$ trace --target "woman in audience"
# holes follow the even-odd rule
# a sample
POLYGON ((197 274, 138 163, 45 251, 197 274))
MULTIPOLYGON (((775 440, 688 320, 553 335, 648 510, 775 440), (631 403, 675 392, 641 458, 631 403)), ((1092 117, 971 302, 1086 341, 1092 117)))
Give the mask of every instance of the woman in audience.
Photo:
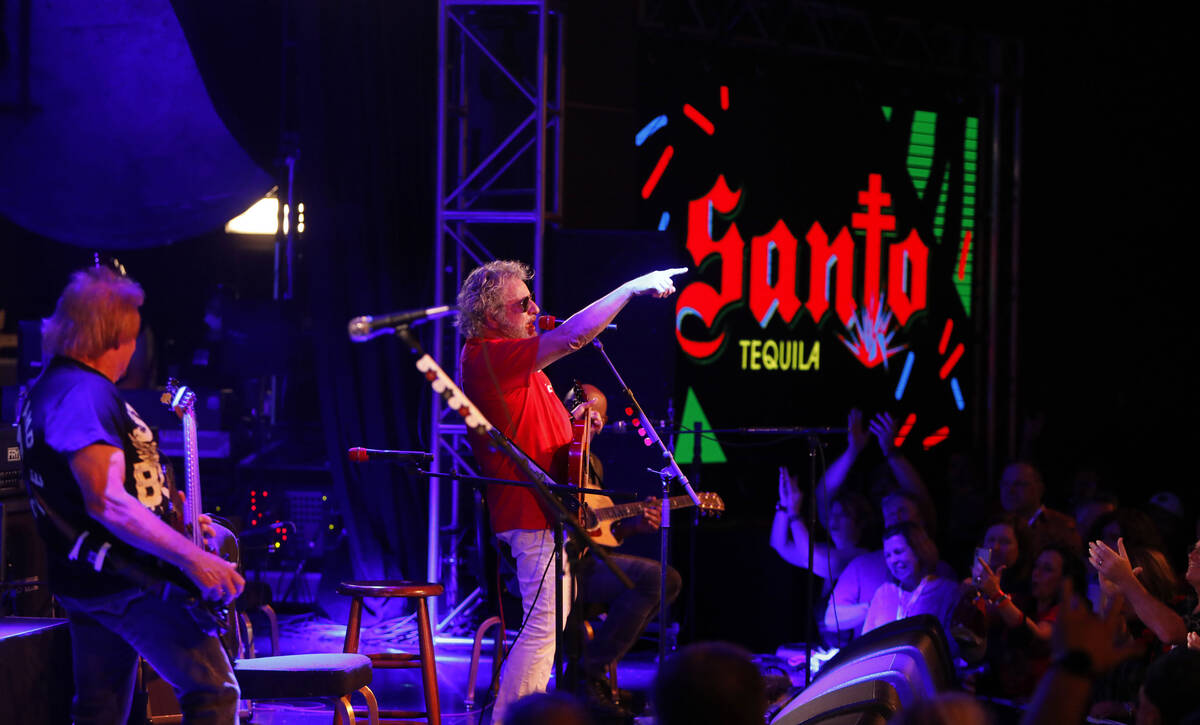
POLYGON ((937 617, 948 633, 951 615, 959 594, 959 582, 936 574, 938 559, 937 548, 921 525, 911 522, 905 522, 886 528, 883 538, 883 551, 891 579, 879 586, 870 600, 862 630, 863 634, 889 622, 920 614, 931 614, 937 617))
MULTIPOLYGON (((1000 578, 999 584, 1002 589, 1010 594, 1019 594, 1023 597, 1029 594, 1029 576, 1033 553, 1029 551, 1029 544, 1023 527, 1019 526, 1017 519, 1010 514, 1001 514, 993 517, 984 533, 982 547, 989 550, 989 559, 985 562, 1000 578)), ((973 561, 971 584, 978 588, 982 583, 984 569, 980 561, 973 561)))
POLYGON ((1050 659, 1049 641, 1057 614, 1064 580, 1070 580, 1075 591, 1085 585, 1085 572, 1082 560, 1065 546, 1052 545, 1044 548, 1038 555, 1028 579, 1028 598, 1020 602, 1002 588, 999 573, 982 563, 983 575, 980 585, 990 618, 1001 623, 1002 630, 989 637, 987 659, 991 672, 979 682, 979 690, 1009 697, 1025 697, 1031 693, 1048 666, 1050 659))
MULTIPOLYGON (((1108 718, 1125 716, 1133 706, 1150 667, 1170 646, 1186 644, 1190 617, 1200 618, 1196 611, 1195 600, 1182 597, 1179 582, 1161 551, 1146 547, 1128 547, 1122 537, 1114 550, 1102 541, 1094 541, 1089 545, 1091 565, 1098 571, 1102 598, 1099 606, 1107 609, 1115 599, 1122 604, 1121 643, 1134 654, 1097 684, 1094 704, 1091 711, 1093 716, 1108 718)), ((1200 584, 1200 556, 1194 553, 1189 556, 1187 580, 1193 588, 1200 584)))
MULTIPOLYGON (((861 495, 843 490, 832 500, 828 514, 822 517, 831 542, 813 542, 813 573, 825 579, 827 592, 849 562, 868 550, 858 545, 870 518, 870 506, 861 495)), ((798 567, 807 568, 809 552, 809 532, 804 519, 803 494, 795 477, 790 475, 786 467, 779 467, 779 497, 771 532, 771 545, 783 559, 798 567)))
POLYGON ((984 564, 988 564, 999 578, 1000 589, 1014 596, 1019 605, 1026 606, 1029 592, 1029 548, 1024 529, 1012 514, 999 514, 991 519, 980 543, 987 552, 981 561, 973 561, 972 576, 964 581, 959 600, 954 613, 951 635, 959 645, 961 655, 969 664, 977 664, 983 661, 987 650, 988 640, 1003 636, 1003 623, 996 617, 988 617, 988 602, 980 588, 984 577, 984 564))

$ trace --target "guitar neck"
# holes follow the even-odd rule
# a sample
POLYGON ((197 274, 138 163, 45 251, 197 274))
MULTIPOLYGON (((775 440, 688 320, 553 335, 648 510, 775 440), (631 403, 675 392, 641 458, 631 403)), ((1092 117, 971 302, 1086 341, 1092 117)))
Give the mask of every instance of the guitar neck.
POLYGON ((198 519, 203 510, 199 478, 199 463, 197 426, 194 412, 188 411, 183 416, 183 432, 186 500, 185 507, 185 522, 190 526, 193 542, 198 546, 203 547, 204 543, 198 519))
MULTIPOLYGON (((607 507, 594 510, 595 515, 599 521, 610 521, 640 515, 646 502, 635 502, 607 507)), ((680 495, 668 499, 669 505, 672 510, 689 507, 695 505, 688 495, 680 495)))

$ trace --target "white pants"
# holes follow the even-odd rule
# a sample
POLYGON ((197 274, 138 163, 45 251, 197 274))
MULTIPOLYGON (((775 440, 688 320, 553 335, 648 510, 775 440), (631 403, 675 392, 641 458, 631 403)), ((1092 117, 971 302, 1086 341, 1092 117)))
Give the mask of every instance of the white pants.
MULTIPOLYGON (((493 711, 492 725, 501 725, 508 706, 524 695, 545 691, 553 668, 556 641, 554 540, 553 530, 511 530, 497 534, 497 538, 509 546, 514 557, 522 600, 524 628, 509 652, 502 671, 493 711)), ((564 574, 562 611, 564 622, 569 612, 572 596, 567 562, 564 558, 564 574)))

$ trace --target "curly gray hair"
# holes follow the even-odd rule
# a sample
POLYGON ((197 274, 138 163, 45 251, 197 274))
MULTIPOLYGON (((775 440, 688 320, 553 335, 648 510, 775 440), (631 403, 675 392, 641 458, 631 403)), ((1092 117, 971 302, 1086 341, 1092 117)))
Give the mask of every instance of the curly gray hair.
POLYGON ((509 279, 518 279, 526 282, 534 276, 532 270, 522 262, 507 260, 495 260, 473 270, 463 283, 457 297, 458 312, 455 323, 464 336, 469 338, 480 336, 486 327, 489 315, 498 316, 503 304, 499 294, 500 287, 509 279))

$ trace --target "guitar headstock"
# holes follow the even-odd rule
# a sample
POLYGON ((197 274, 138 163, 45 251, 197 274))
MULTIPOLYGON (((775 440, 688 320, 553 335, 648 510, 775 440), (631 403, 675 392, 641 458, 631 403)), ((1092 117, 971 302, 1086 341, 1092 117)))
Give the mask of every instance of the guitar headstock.
POLYGON ((719 494, 712 492, 701 492, 696 494, 700 500, 700 511, 706 515, 719 515, 725 512, 725 505, 719 494))
POLYGON ((195 409, 196 393, 189 387, 171 377, 166 384, 164 393, 160 399, 163 403, 181 417, 188 414, 194 414, 195 409))

